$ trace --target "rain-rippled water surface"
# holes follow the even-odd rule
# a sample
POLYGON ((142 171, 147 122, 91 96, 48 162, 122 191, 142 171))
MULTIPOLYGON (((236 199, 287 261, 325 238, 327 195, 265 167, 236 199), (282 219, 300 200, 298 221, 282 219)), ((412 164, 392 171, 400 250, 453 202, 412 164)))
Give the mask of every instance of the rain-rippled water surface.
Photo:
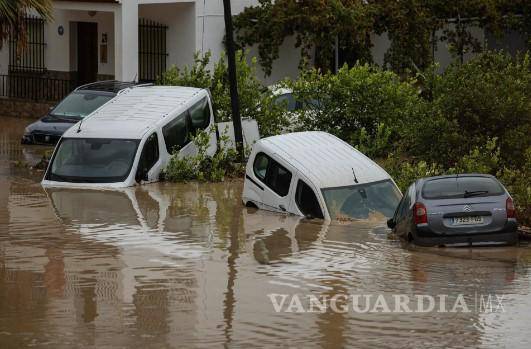
POLYGON ((39 183, 42 173, 24 168, 23 163, 37 163, 45 148, 19 145, 20 136, 28 120, 0 118, 0 348, 40 347, 57 348, 88 347, 100 348, 115 347, 159 348, 202 347, 384 347, 529 348, 531 315, 531 248, 526 246, 472 249, 414 248, 389 238, 384 221, 326 224, 244 208, 240 199, 243 183, 239 181, 215 184, 155 184, 118 191, 71 190, 44 190, 39 183), (271 298, 283 294, 289 304, 294 298, 369 295, 391 299, 396 295, 448 296, 449 309, 462 294, 471 311, 439 311, 440 302, 434 310, 425 312, 345 311, 287 312, 286 304, 277 313, 271 298), (499 296, 492 313, 480 307, 481 295, 499 296))

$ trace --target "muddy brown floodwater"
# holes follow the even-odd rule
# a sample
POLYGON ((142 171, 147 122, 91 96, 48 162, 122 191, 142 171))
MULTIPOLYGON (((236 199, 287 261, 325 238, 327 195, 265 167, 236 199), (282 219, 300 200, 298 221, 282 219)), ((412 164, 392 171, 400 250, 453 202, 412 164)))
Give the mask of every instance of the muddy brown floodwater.
POLYGON ((42 347, 53 348, 91 347, 95 348, 126 347, 148 348, 185 347, 339 347, 529 348, 531 315, 531 250, 529 246, 471 249, 431 249, 410 247, 388 238, 384 221, 328 224, 243 208, 241 202, 242 182, 211 184, 155 184, 118 191, 71 190, 44 190, 39 183, 41 174, 20 166, 19 162, 37 162, 45 148, 19 145, 19 138, 28 120, 0 118, 0 348, 42 347), (442 308, 438 298, 434 309, 416 307, 410 303, 411 312, 395 311, 394 296, 419 297, 446 297, 447 306, 442 308), (312 298, 326 306, 326 299, 336 299, 335 307, 309 308, 312 298), (389 309, 375 301, 381 296, 389 309), (357 296, 361 303, 346 301, 357 296))

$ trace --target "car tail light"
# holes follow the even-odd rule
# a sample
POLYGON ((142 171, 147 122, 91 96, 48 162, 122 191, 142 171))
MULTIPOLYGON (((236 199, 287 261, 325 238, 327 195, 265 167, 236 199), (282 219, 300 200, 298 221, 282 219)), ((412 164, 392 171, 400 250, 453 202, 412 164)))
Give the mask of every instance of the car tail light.
POLYGON ((506 201, 506 208, 507 218, 515 218, 515 209, 514 204, 512 198, 508 197, 506 201))
POLYGON ((425 206, 421 203, 415 203, 413 210, 415 211, 413 213, 415 224, 427 223, 427 211, 425 206))

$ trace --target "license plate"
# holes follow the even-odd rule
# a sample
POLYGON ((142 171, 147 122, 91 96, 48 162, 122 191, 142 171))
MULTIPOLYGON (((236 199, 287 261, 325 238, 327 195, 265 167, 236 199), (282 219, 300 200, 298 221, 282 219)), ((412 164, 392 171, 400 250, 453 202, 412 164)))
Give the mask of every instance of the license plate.
POLYGON ((465 225, 482 224, 483 222, 483 217, 481 216, 467 216, 465 217, 454 217, 453 220, 453 225, 465 225))

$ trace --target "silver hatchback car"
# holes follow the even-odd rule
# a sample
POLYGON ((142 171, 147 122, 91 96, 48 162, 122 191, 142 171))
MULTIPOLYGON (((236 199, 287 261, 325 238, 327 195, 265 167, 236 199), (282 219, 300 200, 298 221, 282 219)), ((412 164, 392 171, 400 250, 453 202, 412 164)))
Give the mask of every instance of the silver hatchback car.
POLYGON ((461 174, 424 178, 418 180, 410 186, 398 206, 393 217, 387 223, 388 227, 392 229, 395 234, 418 245, 426 246, 443 245, 502 244, 515 244, 518 240, 517 225, 513 200, 503 185, 494 176, 481 174, 461 174))

